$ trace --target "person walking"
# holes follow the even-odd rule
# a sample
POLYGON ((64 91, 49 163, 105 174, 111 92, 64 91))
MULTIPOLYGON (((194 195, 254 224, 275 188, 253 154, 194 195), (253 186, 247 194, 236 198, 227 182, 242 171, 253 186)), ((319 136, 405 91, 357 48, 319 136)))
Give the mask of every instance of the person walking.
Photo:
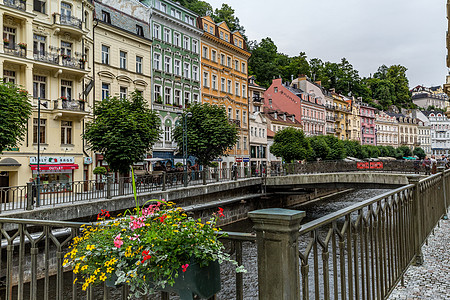
POLYGON ((431 162, 429 158, 428 159, 428 155, 427 157, 426 155, 423 161, 422 165, 425 169, 425 175, 429 175, 430 173, 431 166, 431 162))
POLYGON ((432 155, 430 160, 431 162, 431 174, 436 174, 437 172, 437 161, 435 157, 435 155, 432 155))

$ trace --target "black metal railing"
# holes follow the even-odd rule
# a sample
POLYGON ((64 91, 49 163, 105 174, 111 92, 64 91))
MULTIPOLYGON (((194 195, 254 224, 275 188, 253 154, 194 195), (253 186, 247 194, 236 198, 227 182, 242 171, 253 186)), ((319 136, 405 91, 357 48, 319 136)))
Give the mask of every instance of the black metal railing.
POLYGON ((75 27, 81 29, 82 27, 82 21, 79 19, 70 15, 62 15, 64 14, 60 15, 60 24, 63 25, 67 25, 75 27))
POLYGON ((62 60, 62 65, 68 67, 80 69, 84 69, 85 67, 85 63, 81 60, 76 58, 68 57, 63 57, 62 60))
POLYGON ((7 54, 16 56, 21 57, 26 57, 26 48, 22 48, 17 45, 18 44, 14 44, 8 43, 10 44, 4 44, 4 52, 7 54))
POLYGON ((3 0, 3 4, 6 6, 20 10, 25 11, 26 11, 26 0, 3 0))
POLYGON ((33 55, 34 55, 34 59, 38 61, 47 62, 57 64, 59 64, 59 55, 56 53, 51 53, 44 51, 35 51, 33 55))
POLYGON ((76 111, 85 111, 85 103, 84 101, 76 100, 62 100, 62 109, 76 111))

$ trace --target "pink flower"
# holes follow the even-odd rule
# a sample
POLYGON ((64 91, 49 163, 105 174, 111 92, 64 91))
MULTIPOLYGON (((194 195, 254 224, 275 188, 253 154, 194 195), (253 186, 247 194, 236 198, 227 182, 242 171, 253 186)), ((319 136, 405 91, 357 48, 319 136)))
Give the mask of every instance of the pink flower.
POLYGON ((186 272, 187 267, 188 269, 189 264, 186 264, 181 266, 182 270, 182 272, 186 272))
POLYGON ((144 217, 134 218, 132 215, 130 219, 133 220, 130 223, 130 229, 134 230, 145 226, 144 219, 144 217))
POLYGON ((129 237, 130 240, 136 240, 140 241, 139 237, 141 236, 137 234, 133 234, 135 235, 133 237, 129 237))
POLYGON ((121 234, 120 233, 115 237, 114 242, 114 244, 116 248, 120 248, 123 244, 123 242, 121 238, 121 234))

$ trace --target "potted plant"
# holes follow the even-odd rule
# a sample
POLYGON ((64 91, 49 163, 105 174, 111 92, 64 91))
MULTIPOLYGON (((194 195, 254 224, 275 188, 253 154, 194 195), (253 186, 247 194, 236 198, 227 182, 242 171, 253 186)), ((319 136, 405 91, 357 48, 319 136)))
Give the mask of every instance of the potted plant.
POLYGON ((3 39, 4 46, 9 46, 10 42, 10 40, 6 38, 3 39))
POLYGON ((95 185, 96 185, 96 189, 101 190, 105 189, 104 188, 104 184, 103 175, 104 177, 107 173, 107 169, 105 167, 99 166, 95 168, 94 167, 93 174, 98 175, 99 175, 101 180, 96 182, 95 185))
POLYGON ((27 48, 27 44, 22 42, 18 43, 19 48, 22 49, 26 49, 27 48))
POLYGON ((80 237, 74 239, 69 252, 65 255, 64 266, 71 266, 84 290, 91 284, 100 284, 104 282, 110 286, 117 286, 123 284, 129 285, 132 296, 138 298, 161 290, 178 293, 182 299, 192 299, 194 293, 203 298, 211 297, 220 290, 220 276, 219 263, 226 261, 230 262, 237 266, 236 272, 246 272, 224 251, 224 247, 218 238, 216 223, 219 217, 224 216, 222 207, 206 222, 190 217, 180 207, 173 207, 175 203, 155 200, 151 200, 151 205, 141 208, 137 205, 133 215, 126 215, 118 219, 105 220, 110 217, 109 212, 102 210, 98 217, 102 224, 85 227, 84 231, 80 237))
POLYGON ((63 101, 67 101, 67 97, 66 96, 62 96, 59 98, 63 101))
POLYGON ((70 55, 66 54, 61 54, 62 58, 65 59, 70 59, 70 55))
POLYGON ((161 104, 162 104, 162 97, 159 95, 158 95, 155 101, 156 103, 161 104))

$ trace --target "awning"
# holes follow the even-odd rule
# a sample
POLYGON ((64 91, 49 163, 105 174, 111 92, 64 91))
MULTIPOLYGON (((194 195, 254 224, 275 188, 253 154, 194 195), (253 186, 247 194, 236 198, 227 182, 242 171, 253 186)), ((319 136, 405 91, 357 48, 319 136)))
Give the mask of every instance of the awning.
POLYGON ((16 160, 12 158, 5 158, 1 160, 0 161, 0 166, 21 166, 21 164, 16 160))
POLYGON ((159 161, 164 161, 168 159, 158 158, 145 158, 144 161, 154 162, 159 161))
MULTIPOLYGON (((78 164, 60 164, 56 165, 44 164, 46 165, 41 165, 39 166, 39 170, 49 170, 53 171, 64 170, 74 170, 79 168, 78 164)), ((32 171, 33 170, 37 170, 37 165, 30 165, 32 171)))

